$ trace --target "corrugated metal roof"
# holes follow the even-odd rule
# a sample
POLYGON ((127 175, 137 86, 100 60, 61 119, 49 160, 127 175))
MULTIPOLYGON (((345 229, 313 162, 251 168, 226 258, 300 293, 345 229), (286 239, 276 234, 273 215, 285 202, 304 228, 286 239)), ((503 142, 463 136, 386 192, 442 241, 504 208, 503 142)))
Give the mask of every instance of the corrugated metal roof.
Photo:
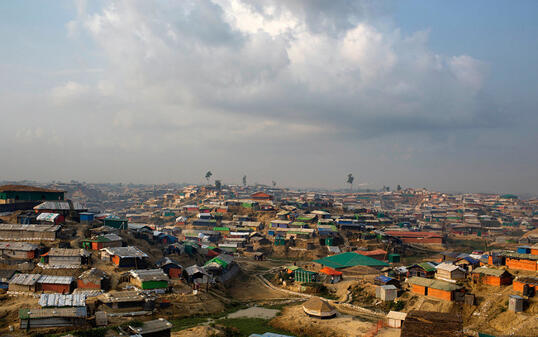
POLYGON ((42 275, 37 282, 43 284, 70 284, 74 281, 74 277, 70 276, 60 276, 46 275, 42 275))
POLYGON ((169 279, 168 275, 166 275, 162 269, 146 269, 144 270, 131 270, 130 272, 131 276, 139 279, 142 281, 168 281, 169 279))
POLYGON ((120 258, 131 257, 147 258, 149 256, 148 255, 135 246, 129 246, 125 247, 111 247, 103 248, 102 250, 106 251, 108 254, 113 255, 119 256, 120 258))
POLYGON ((42 232, 57 231, 60 229, 60 225, 40 225, 32 224, 28 225, 18 224, 0 224, 0 231, 3 231, 16 230, 42 232))
POLYGON ((45 318, 56 317, 62 317, 83 318, 87 317, 86 307, 71 307, 67 308, 55 308, 33 309, 20 309, 19 314, 19 319, 45 318))
POLYGON ((23 285, 27 285, 32 286, 30 285, 35 285, 40 278, 41 278, 41 274, 17 274, 13 276, 13 277, 9 282, 10 284, 23 285))
POLYGON ((30 251, 38 249, 38 245, 25 242, 0 242, 0 249, 18 250, 23 251, 30 251))
POLYGON ((421 277, 412 277, 407 280, 408 284, 413 284, 430 288, 448 291, 452 291, 461 289, 462 287, 445 281, 429 279, 421 277))
POLYGON ((86 295, 82 294, 74 294, 70 295, 58 294, 41 294, 38 304, 42 307, 81 307, 86 305, 86 295))
POLYGON ((506 270, 502 269, 497 269, 484 267, 480 267, 470 272, 473 274, 481 274, 486 275, 499 277, 503 275, 504 273, 508 273, 506 270))
MULTIPOLYGON (((40 204, 34 207, 34 209, 39 210, 54 210, 67 211, 71 210, 70 203, 70 202, 66 200, 64 201, 47 201, 40 204)), ((73 210, 78 211, 85 211, 88 209, 82 203, 75 201, 72 202, 73 210)))

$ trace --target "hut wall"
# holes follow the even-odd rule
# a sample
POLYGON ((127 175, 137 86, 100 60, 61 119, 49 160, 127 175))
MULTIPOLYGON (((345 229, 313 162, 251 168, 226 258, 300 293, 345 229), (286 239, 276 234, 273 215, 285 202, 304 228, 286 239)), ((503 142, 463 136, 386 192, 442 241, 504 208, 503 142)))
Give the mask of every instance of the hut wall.
POLYGON ((427 291, 426 292, 426 287, 421 286, 413 284, 411 286, 411 290, 413 293, 417 293, 422 295, 426 295, 427 291))
POLYGON ((517 259, 507 258, 506 261, 506 266, 511 269, 525 270, 530 271, 537 271, 537 261, 521 259, 517 259))
POLYGON ((101 289, 101 284, 99 283, 94 283, 86 280, 82 280, 81 279, 77 280, 77 288, 90 289, 101 289))
POLYGON ((452 293, 453 292, 438 289, 428 288, 428 296, 444 300, 449 301, 453 300, 452 293))
POLYGON ((66 284, 47 284, 45 283, 41 285, 41 290, 46 291, 54 292, 59 293, 66 294, 70 293, 70 285, 66 284))

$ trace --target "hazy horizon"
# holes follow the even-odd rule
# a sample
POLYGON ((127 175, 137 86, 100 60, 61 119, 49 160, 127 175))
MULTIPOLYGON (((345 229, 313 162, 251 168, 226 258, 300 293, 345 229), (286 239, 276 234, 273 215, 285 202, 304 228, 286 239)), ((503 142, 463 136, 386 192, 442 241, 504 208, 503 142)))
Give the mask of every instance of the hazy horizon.
POLYGON ((182 182, 203 183, 207 169, 226 184, 240 184, 244 174, 249 182, 297 188, 346 189, 346 175, 353 172, 356 188, 378 189, 385 184, 393 189, 398 185, 442 191, 538 194, 538 43, 538 1, 405 1, 198 0, 173 2, 129 1, 59 1, 40 3, 25 0, 0 2, 0 33, 4 42, 0 47, 0 118, 0 180, 79 181, 150 183, 182 182))

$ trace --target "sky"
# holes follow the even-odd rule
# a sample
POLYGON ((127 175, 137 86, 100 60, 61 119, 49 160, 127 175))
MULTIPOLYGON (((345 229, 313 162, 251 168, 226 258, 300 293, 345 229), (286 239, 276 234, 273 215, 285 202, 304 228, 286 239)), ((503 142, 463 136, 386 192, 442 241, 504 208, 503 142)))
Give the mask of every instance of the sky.
POLYGON ((538 42, 538 2, 531 0, 424 1, 356 0, 300 0, 66 1, 38 2, 25 0, 0 2, 0 155, 0 180, 16 180, 156 183, 177 182, 201 183, 207 170, 227 184, 240 183, 244 174, 249 182, 294 187, 344 188, 348 172, 355 176, 355 186, 374 189, 387 186, 421 187, 442 191, 538 194, 538 42))

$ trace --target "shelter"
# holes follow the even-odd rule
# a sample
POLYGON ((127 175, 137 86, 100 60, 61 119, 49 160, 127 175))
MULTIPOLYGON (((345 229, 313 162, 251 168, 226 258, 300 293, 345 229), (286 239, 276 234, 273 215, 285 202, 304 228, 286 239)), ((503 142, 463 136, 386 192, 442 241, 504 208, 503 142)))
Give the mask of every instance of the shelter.
POLYGON ((390 277, 382 275, 380 275, 374 278, 374 284, 377 285, 383 286, 384 285, 393 285, 398 288, 400 287, 400 283, 397 279, 390 277))
POLYGON ((509 298, 508 310, 510 311, 517 312, 522 312, 524 309, 524 305, 525 301, 523 297, 516 295, 510 295, 509 298))
POLYGON ((31 225, 13 224, 0 224, 0 240, 11 241, 52 241, 56 240, 61 227, 60 225, 51 224, 43 225, 29 224, 31 225))
POLYGON ((100 289, 107 290, 109 286, 110 279, 108 275, 103 271, 99 269, 93 268, 82 273, 79 277, 77 281, 77 288, 82 289, 100 289))
POLYGON ((536 288, 538 287, 538 277, 519 277, 513 281, 513 290, 516 291, 520 292, 524 292, 525 287, 532 288, 533 288, 534 292, 536 292, 536 288))
POLYGON ((442 263, 438 265, 437 264, 436 269, 435 278, 437 279, 444 280, 450 282, 455 282, 466 279, 466 274, 464 270, 460 267, 450 263, 442 263))
POLYGON ((62 267, 66 267, 79 266, 83 264, 87 264, 90 254, 83 249, 73 248, 52 248, 46 253, 41 255, 42 259, 42 262, 46 262, 50 265, 62 267))
POLYGON ((444 281, 425 278, 419 277, 410 277, 407 282, 411 285, 411 292, 426 296, 440 299, 450 301, 454 300, 455 296, 455 292, 460 290, 462 287, 452 283, 444 281))
POLYGON ((16 274, 9 282, 9 286, 8 290, 11 292, 35 292, 37 287, 37 281, 41 278, 41 274, 16 274))
POLYGON ((17 259, 22 259, 24 260, 29 259, 33 259, 37 250, 38 245, 25 242, 0 242, 0 256, 5 257, 17 259))
POLYGON ((422 311, 412 310, 407 315, 402 325, 401 337, 463 337, 463 321, 461 315, 453 313, 446 313, 427 311, 422 311))
POLYGON ((410 277, 414 276, 431 278, 434 277, 436 271, 436 265, 430 262, 423 262, 421 263, 415 264, 407 267, 408 273, 407 271, 407 276, 410 277))
POLYGON ((406 319, 407 313, 403 312, 394 311, 390 311, 387 315, 386 317, 387 323, 388 326, 392 328, 401 328, 402 326, 403 321, 406 319))
POLYGON ((184 268, 178 263, 175 261, 167 257, 165 257, 156 262, 156 267, 160 268, 171 278, 180 278, 182 274, 184 268))
POLYGON ((134 267, 136 268, 145 266, 149 257, 148 255, 136 247, 134 246, 128 246, 126 247, 110 247, 104 248, 100 250, 101 254, 101 259, 110 261, 118 267, 134 267))
POLYGON ((303 309, 306 314, 311 317, 320 318, 332 318, 336 316, 336 310, 326 301, 322 300, 318 297, 313 297, 303 304, 303 309))
POLYGON ((74 278, 71 276, 60 276, 42 275, 37 282, 39 287, 39 290, 59 293, 63 294, 67 294, 71 292, 73 287, 74 278))
POLYGON ((143 290, 158 289, 167 289, 168 285, 169 277, 164 273, 162 269, 148 269, 144 270, 130 270, 130 283, 139 288, 143 290))
POLYGON ((499 286, 510 285, 513 279, 513 275, 507 271, 503 269, 497 269, 484 267, 480 267, 472 271, 471 276, 472 274, 472 279, 474 283, 481 283, 494 286, 499 286))
POLYGON ((134 311, 151 310, 153 307, 153 305, 144 295, 137 291, 111 291, 104 294, 99 297, 100 301, 104 304, 107 309, 114 311, 124 311, 129 310, 134 311))
POLYGON ((9 287, 9 282, 10 280, 16 272, 15 270, 0 270, 0 289, 7 290, 9 287))
POLYGON ((396 298, 398 289, 393 285, 382 285, 376 287, 376 298, 377 298, 383 301, 394 301, 396 298))
POLYGON ((505 265, 510 269, 531 271, 537 272, 538 268, 538 255, 527 254, 513 253, 505 253, 501 255, 505 258, 505 265))
POLYGON ((331 283, 335 283, 339 282, 342 278, 342 272, 341 272, 329 267, 323 267, 319 272, 320 274, 324 274, 330 277, 331 281, 331 283))
POLYGON ((118 229, 124 230, 128 229, 128 221, 127 219, 123 219, 112 217, 108 217, 103 220, 104 227, 105 226, 106 226, 118 229))
POLYGON ((33 309, 20 309, 19 313, 20 325, 21 329, 55 327, 85 326, 87 323, 86 319, 87 315, 86 307, 68 307, 66 308, 55 308, 33 309))
POLYGON ((94 250, 98 250, 109 247, 122 247, 122 238, 118 235, 114 233, 109 233, 107 234, 101 235, 93 239, 87 239, 82 242, 83 248, 88 249, 94 250))

